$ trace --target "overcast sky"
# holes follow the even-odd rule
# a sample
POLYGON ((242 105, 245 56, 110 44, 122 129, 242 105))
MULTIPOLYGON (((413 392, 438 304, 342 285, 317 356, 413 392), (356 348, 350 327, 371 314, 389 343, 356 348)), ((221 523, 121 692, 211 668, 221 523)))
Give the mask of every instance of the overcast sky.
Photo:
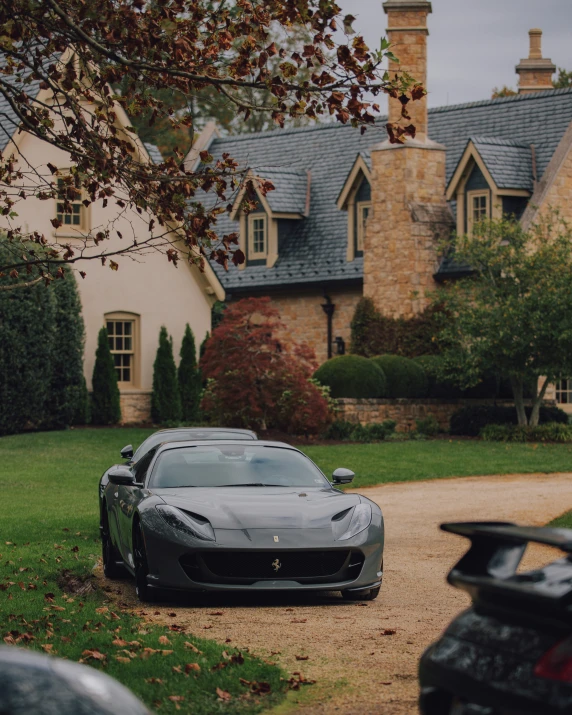
MULTIPOLYGON (((490 98, 492 87, 507 85, 516 89, 517 77, 514 68, 520 59, 528 56, 528 30, 537 26, 543 30, 543 56, 551 58, 557 66, 572 70, 572 0, 432 0, 433 11, 428 18, 430 34, 428 38, 428 76, 429 106, 440 106, 490 98)), ((336 0, 343 10, 357 17, 354 27, 372 49, 377 48, 387 25, 387 17, 382 8, 382 0, 336 0)))

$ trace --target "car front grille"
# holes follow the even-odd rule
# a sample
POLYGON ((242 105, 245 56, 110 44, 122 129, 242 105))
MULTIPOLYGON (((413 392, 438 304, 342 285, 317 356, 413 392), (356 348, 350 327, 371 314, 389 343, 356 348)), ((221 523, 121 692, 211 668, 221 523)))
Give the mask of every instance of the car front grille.
POLYGON ((180 563, 187 574, 192 580, 204 583, 228 583, 247 584, 267 580, 293 580, 305 583, 317 583, 331 581, 342 581, 357 578, 364 560, 361 553, 348 550, 284 551, 268 551, 217 551, 186 555, 181 558, 180 563))

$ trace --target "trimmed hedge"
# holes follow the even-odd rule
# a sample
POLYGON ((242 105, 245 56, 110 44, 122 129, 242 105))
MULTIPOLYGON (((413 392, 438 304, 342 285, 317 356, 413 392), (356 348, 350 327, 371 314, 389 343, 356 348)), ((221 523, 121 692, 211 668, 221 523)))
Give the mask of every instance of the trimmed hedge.
POLYGON ((313 376, 321 384, 329 387, 332 398, 380 398, 386 396, 386 377, 382 368, 369 359, 356 355, 345 355, 332 358, 320 366, 313 376))
POLYGON ((491 424, 482 429, 480 435, 483 440, 491 441, 514 442, 572 442, 572 425, 564 424, 556 422, 549 422, 549 423, 533 427, 529 426, 525 426, 501 424, 491 424))
POLYGON ((322 436, 325 439, 337 441, 349 441, 366 443, 382 441, 394 433, 396 426, 396 421, 387 419, 382 423, 376 423, 364 425, 342 420, 336 421, 331 424, 322 436))
POLYGON ((92 400, 91 407, 92 423, 96 425, 111 425, 120 422, 121 418, 120 396, 113 356, 110 351, 108 334, 106 328, 102 326, 98 335, 98 342, 92 380, 92 400))
POLYGON ((162 325, 159 336, 159 343, 153 368, 153 388, 151 404, 151 414, 154 424, 161 424, 181 421, 182 408, 177 375, 177 369, 174 361, 172 340, 169 336, 166 328, 162 325))
POLYGON ((392 398, 421 398, 426 397, 428 388, 426 375, 422 367, 414 361, 410 359, 395 355, 384 355, 371 358, 371 362, 378 366, 385 373, 387 384, 386 396, 392 398))
MULTIPOLYGON (((517 418, 516 409, 511 406, 481 405, 466 405, 453 413, 450 420, 450 434, 458 436, 479 436, 482 430, 489 425, 517 425, 517 418)), ((541 406, 539 420, 541 424, 551 423, 568 424, 568 416, 564 411, 555 407, 541 406)), ((526 411, 529 416, 531 408, 527 407, 526 411)))

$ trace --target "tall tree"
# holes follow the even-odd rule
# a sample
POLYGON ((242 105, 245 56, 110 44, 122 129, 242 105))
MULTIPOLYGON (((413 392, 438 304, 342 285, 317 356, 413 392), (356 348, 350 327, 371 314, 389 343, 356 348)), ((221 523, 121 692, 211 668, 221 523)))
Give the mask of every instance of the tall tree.
POLYGON ((153 370, 153 387, 151 407, 151 414, 153 422, 157 424, 172 422, 177 422, 181 420, 181 401, 177 376, 177 370, 174 361, 172 339, 168 334, 166 329, 163 325, 160 331, 158 348, 153 370))
POLYGON ((83 371, 83 355, 85 331, 80 301, 75 278, 69 268, 65 273, 65 279, 54 282, 53 287, 56 299, 55 322, 55 336, 52 367, 50 410, 50 419, 52 426, 63 427, 71 425, 78 420, 85 424, 87 412, 85 381, 83 371))
POLYGON ((191 422, 197 420, 200 412, 200 402, 202 390, 202 378, 198 366, 196 356, 196 348, 194 336, 189 324, 187 323, 181 346, 180 355, 180 360, 178 368, 178 382, 181 401, 181 409, 183 422, 191 422))
POLYGON ((553 82, 553 86, 558 89, 567 88, 572 87, 572 71, 568 71, 563 68, 558 68, 558 74, 557 78, 553 82))
MULTIPOLYGON (((254 114, 266 114, 280 127, 288 117, 293 121, 330 115, 338 121, 365 128, 374 122, 381 108, 368 97, 388 93, 403 100, 403 119, 389 129, 392 142, 416 133, 407 113, 407 102, 422 97, 425 90, 406 72, 389 75, 382 67, 384 59, 392 56, 384 39, 374 52, 351 30, 352 16, 343 16, 334 0, 256 0, 228 3, 209 0, 176 0, 170 3, 135 0, 100 0, 96 4, 78 0, 0 0, 0 51, 3 55, 0 95, 10 110, 14 131, 19 128, 62 150, 69 158, 72 174, 58 185, 55 165, 40 173, 32 156, 20 158, 8 151, 0 162, 0 205, 11 221, 9 236, 14 245, 11 259, 0 264, 0 271, 15 277, 42 275, 51 280, 63 264, 106 259, 109 268, 118 269, 117 255, 139 255, 151 249, 163 252, 175 264, 182 259, 200 263, 207 258, 226 266, 228 261, 244 262, 235 234, 221 236, 216 233, 217 216, 230 205, 247 170, 228 155, 216 162, 203 150, 198 171, 182 165, 182 153, 160 165, 148 164, 143 154, 134 150, 134 131, 117 126, 123 109, 134 118, 150 112, 149 124, 168 118, 174 129, 193 125, 191 98, 204 91, 225 98, 235 115, 245 122, 254 114), (137 241, 125 239, 120 249, 107 247, 114 220, 82 241, 62 246, 49 237, 26 232, 17 220, 17 204, 29 197, 61 201, 62 214, 73 213, 72 202, 83 196, 85 205, 101 200, 122 213, 127 206, 139 214, 146 227, 137 232, 137 241), (291 49, 272 41, 273 27, 285 36, 310 37, 308 43, 298 40, 291 49), (186 106, 180 110, 157 95, 158 89, 185 98, 186 106), (37 244, 50 246, 49 261, 21 243, 26 237, 37 244), (96 111, 86 112, 85 103, 98 105, 96 111), (213 200, 202 203, 203 191, 213 200)), ((252 193, 244 196, 245 209, 251 206, 252 193)), ((262 182, 261 191, 271 190, 271 184, 262 182)), ((64 222, 55 217, 52 221, 56 229, 64 222)))
POLYGON ((526 231, 520 223, 506 219, 478 223, 470 236, 458 236, 454 241, 455 260, 473 267, 472 275, 446 287, 438 296, 439 305, 443 308, 439 343, 443 351, 444 377, 454 379, 463 389, 477 384, 483 374, 497 374, 510 378, 519 424, 538 425, 539 409, 549 383, 572 374, 572 233, 568 225, 555 214, 550 214, 526 231), (531 385, 533 394, 530 418, 526 415, 524 400, 525 386, 531 385))
POLYGON ((102 327, 98 335, 98 342, 92 380, 91 422, 96 425, 111 425, 120 422, 121 418, 120 395, 117 380, 117 373, 115 369, 113 357, 110 350, 108 334, 106 328, 102 327))

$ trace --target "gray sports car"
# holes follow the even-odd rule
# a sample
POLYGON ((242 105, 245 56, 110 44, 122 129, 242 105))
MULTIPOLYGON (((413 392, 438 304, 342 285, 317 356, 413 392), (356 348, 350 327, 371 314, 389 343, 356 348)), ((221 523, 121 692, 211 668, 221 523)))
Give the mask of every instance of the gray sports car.
POLYGON ((302 591, 341 591, 345 599, 372 600, 379 594, 383 572, 384 525, 381 510, 375 503, 357 494, 346 494, 334 486, 351 482, 354 475, 349 469, 337 469, 333 474, 333 485, 307 456, 289 445, 279 442, 226 440, 163 443, 149 451, 137 464, 117 467, 109 471, 109 482, 104 491, 101 529, 104 571, 108 578, 121 577, 125 569, 135 577, 138 597, 151 602, 161 588, 195 591, 293 590, 302 591))

